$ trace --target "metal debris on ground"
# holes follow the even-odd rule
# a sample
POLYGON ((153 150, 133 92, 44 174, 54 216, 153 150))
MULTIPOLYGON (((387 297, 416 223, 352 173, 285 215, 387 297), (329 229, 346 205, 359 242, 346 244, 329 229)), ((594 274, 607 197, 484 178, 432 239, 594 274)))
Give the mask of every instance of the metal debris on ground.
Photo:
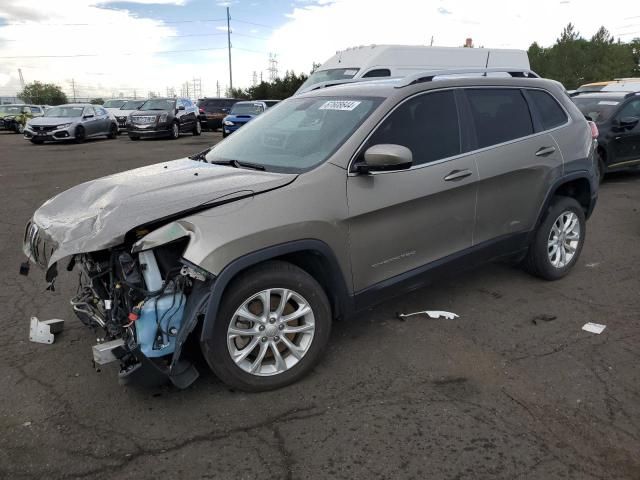
POLYGON ((30 341, 37 343, 51 344, 55 341, 54 335, 61 332, 64 326, 64 320, 60 319, 53 319, 44 321, 40 321, 37 317, 31 317, 30 326, 30 333, 29 337, 30 341))
POLYGON ((423 314, 428 316, 433 319, 443 318, 448 319, 454 319, 460 317, 456 314, 451 312, 444 311, 427 310, 423 311, 420 311, 407 314, 397 313, 398 318, 403 321, 408 317, 419 315, 423 314))
POLYGON ((582 328, 582 330, 586 331, 591 333, 598 334, 602 333, 606 327, 606 325, 599 324, 588 322, 582 328))

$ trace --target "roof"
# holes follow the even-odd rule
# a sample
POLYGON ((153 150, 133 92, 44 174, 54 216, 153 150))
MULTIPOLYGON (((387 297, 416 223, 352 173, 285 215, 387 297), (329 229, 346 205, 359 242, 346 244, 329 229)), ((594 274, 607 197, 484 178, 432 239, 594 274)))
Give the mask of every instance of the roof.
POLYGON ((611 98, 620 99, 624 98, 632 92, 622 91, 596 91, 594 92, 587 92, 581 93, 572 97, 572 99, 595 98, 611 98))

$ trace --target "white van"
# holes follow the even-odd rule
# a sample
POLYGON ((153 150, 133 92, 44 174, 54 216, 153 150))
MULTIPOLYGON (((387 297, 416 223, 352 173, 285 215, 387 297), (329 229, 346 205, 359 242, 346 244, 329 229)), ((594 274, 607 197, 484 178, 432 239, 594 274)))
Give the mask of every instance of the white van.
POLYGON ((296 93, 302 93, 311 89, 314 85, 325 82, 380 77, 401 77, 429 70, 440 70, 471 67, 476 68, 506 67, 529 70, 530 66, 526 50, 480 48, 444 47, 389 45, 371 45, 350 48, 338 52, 318 68, 303 84, 296 93))

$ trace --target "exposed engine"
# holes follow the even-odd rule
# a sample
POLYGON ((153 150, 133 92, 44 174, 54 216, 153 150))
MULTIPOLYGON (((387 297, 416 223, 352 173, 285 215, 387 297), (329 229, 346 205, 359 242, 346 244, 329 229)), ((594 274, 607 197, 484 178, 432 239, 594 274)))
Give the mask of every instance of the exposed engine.
POLYGON ((164 246, 134 254, 125 248, 75 256, 70 267, 77 265, 80 271, 77 295, 70 302, 77 316, 83 323, 105 335, 94 348, 94 361, 103 364, 118 359, 121 365, 120 377, 124 378, 150 360, 159 372, 166 372, 171 364, 185 315, 185 308, 196 283, 202 284, 206 279, 206 274, 180 260, 185 243, 174 242, 164 246))

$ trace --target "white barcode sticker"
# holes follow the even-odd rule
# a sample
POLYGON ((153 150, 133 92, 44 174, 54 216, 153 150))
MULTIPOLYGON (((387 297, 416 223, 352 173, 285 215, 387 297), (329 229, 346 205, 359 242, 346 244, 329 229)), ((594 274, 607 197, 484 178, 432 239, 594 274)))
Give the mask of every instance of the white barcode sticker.
POLYGON ((617 101, 609 101, 603 100, 598 102, 599 105, 605 105, 614 106, 619 104, 619 102, 617 101))
POLYGON ((326 101, 323 105, 319 107, 319 110, 329 110, 346 111, 350 111, 354 110, 357 106, 361 104, 361 101, 345 100, 333 100, 331 101, 326 101))

